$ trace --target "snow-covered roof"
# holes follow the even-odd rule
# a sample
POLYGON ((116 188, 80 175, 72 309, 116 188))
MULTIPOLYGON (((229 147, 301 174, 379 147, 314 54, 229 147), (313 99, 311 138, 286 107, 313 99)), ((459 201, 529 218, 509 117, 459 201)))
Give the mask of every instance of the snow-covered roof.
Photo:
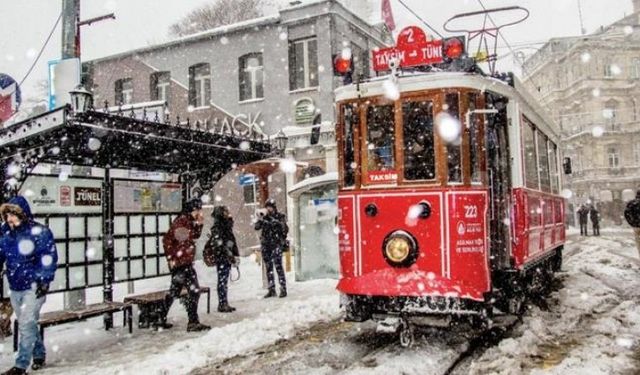
POLYGON ((308 178, 290 187, 288 193, 292 198, 296 198, 301 194, 305 192, 313 189, 319 187, 332 184, 337 184, 338 180, 338 172, 330 172, 319 176, 308 178))

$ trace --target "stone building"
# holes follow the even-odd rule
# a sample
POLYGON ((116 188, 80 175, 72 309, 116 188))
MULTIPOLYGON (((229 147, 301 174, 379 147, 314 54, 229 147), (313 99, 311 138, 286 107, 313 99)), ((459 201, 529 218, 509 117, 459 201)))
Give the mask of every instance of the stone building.
POLYGON ((258 244, 256 232, 251 229, 251 217, 259 204, 259 193, 268 191, 269 197, 275 198, 280 208, 291 210, 286 190, 307 174, 335 171, 337 166, 334 127, 334 89, 342 84, 342 78, 334 75, 333 60, 336 55, 350 52, 354 63, 355 76, 369 77, 372 73, 369 62, 369 50, 393 43, 380 25, 372 25, 360 16, 371 19, 372 8, 363 13, 356 12, 359 0, 347 0, 345 4, 335 0, 294 1, 277 14, 224 26, 176 39, 169 42, 94 60, 84 64, 85 80, 93 89, 96 103, 129 104, 165 99, 173 123, 178 116, 183 127, 188 117, 190 126, 202 126, 214 131, 230 127, 237 131, 249 130, 272 137, 282 130, 288 138, 285 155, 298 161, 297 173, 284 173, 266 164, 267 172, 252 184, 239 185, 241 170, 230 173, 217 183, 211 195, 211 204, 226 204, 235 219, 241 249, 252 249, 258 244), (313 122, 321 123, 319 141, 316 145, 309 144, 313 122))
POLYGON ((572 192, 567 211, 569 221, 573 222, 575 212, 581 203, 593 203, 598 207, 606 223, 621 224, 624 202, 632 198, 640 185, 640 0, 633 0, 634 10, 632 14, 589 35, 551 39, 538 51, 526 61, 523 67, 524 81, 530 91, 536 94, 543 107, 547 108, 561 129, 564 156, 572 159, 572 174, 565 175, 564 187, 572 192))

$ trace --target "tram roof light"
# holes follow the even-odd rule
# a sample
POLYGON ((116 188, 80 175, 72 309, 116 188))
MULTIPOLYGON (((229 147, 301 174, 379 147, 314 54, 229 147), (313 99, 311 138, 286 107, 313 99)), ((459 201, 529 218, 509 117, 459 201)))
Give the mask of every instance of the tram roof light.
POLYGON ((464 37, 453 37, 451 38, 444 39, 443 44, 443 54, 446 58, 453 59, 458 59, 464 54, 465 50, 465 46, 464 37))

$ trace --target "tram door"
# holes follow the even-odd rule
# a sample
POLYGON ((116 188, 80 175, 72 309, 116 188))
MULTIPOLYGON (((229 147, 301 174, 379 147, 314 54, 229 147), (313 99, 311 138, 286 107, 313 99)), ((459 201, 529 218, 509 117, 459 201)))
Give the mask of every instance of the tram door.
POLYGON ((489 94, 487 98, 488 108, 491 104, 499 112, 487 116, 487 156, 490 200, 489 198, 489 224, 491 263, 492 270, 510 268, 510 234, 511 180, 509 143, 508 139, 507 100, 503 98, 497 98, 489 94))

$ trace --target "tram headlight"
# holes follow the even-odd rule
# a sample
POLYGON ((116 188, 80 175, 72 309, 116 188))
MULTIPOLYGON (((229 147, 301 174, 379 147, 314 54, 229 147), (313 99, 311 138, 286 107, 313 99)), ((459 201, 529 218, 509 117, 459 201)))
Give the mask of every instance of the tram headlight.
POLYGON ((383 253, 385 258, 390 265, 396 267, 407 267, 414 263, 417 258, 417 253, 418 249, 416 240, 408 233, 404 231, 396 231, 388 235, 383 244, 383 253))

